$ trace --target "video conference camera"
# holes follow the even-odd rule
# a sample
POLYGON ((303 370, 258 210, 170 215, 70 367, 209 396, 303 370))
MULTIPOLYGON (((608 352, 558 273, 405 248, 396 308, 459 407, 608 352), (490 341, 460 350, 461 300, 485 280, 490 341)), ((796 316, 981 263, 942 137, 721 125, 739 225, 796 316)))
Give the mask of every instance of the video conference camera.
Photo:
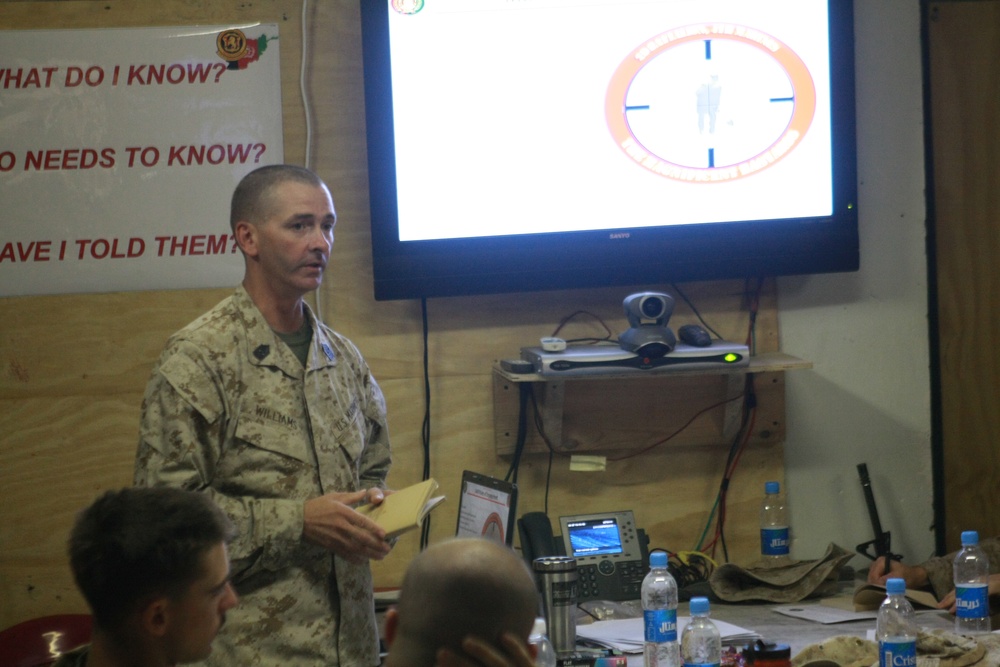
POLYGON ((628 295, 622 303, 630 328, 619 336, 619 343, 622 349, 644 357, 658 358, 670 353, 676 347, 676 335, 667 325, 674 308, 674 298, 665 293, 653 292, 642 292, 628 295))

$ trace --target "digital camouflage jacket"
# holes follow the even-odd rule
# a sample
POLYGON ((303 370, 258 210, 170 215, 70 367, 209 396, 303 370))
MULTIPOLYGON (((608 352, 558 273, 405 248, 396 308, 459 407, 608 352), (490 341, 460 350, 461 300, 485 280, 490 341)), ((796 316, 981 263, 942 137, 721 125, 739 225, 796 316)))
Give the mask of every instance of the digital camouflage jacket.
POLYGON ((286 666, 377 665, 379 660, 370 566, 353 564, 303 540, 303 501, 332 491, 346 492, 383 485, 391 463, 384 397, 358 350, 350 341, 319 322, 306 304, 314 335, 306 368, 272 330, 243 287, 170 338, 155 367, 144 395, 135 473, 136 485, 169 485, 208 492, 236 523, 240 534, 229 547, 234 585, 240 597, 215 643, 208 665, 286 666))

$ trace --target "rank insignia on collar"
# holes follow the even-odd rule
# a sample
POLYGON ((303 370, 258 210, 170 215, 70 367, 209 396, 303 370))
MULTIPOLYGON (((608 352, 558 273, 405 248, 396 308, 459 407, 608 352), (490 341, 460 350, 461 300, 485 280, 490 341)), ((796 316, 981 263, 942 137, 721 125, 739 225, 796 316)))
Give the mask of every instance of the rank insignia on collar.
POLYGON ((265 359, 270 353, 270 349, 268 345, 262 344, 256 348, 253 352, 254 357, 261 361, 265 359))
POLYGON ((325 354, 329 361, 333 361, 335 356, 333 352, 328 343, 323 343, 322 348, 325 354))

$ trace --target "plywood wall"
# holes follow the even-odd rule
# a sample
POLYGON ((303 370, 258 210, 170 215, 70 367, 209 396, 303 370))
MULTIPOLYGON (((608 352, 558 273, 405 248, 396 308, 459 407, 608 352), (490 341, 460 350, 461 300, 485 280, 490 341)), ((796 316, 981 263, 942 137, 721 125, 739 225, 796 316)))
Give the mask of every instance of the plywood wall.
POLYGON ((1000 253, 998 172, 1000 168, 1000 138, 994 129, 1000 113, 1000 1, 933 3, 929 13, 930 82, 931 86, 938 307, 942 414, 942 451, 946 550, 960 549, 961 531, 976 529, 983 536, 1000 535, 1000 517, 995 510, 997 485, 1000 481, 1000 463, 996 455, 1000 432, 1000 414, 997 410, 1000 364, 995 343, 1000 333, 1000 310, 997 305, 1000 276, 996 270, 996 258, 1000 253))
MULTIPOLYGON (((140 402, 148 374, 167 336, 229 294, 228 289, 0 298, 0 498, 0 628, 34 616, 86 608, 74 588, 66 565, 65 540, 75 513, 103 490, 130 484, 140 402)), ((421 432, 424 411, 423 342, 419 302, 375 302, 372 297, 359 12, 356 0, 314 0, 306 5, 308 94, 314 116, 312 165, 329 184, 340 216, 332 264, 317 300, 325 320, 358 343, 387 394, 394 454, 390 485, 400 487, 419 480, 423 463, 421 432)), ((503 477, 510 460, 495 453, 492 364, 552 333, 563 318, 583 310, 562 332, 569 338, 603 334, 603 322, 616 334, 627 327, 620 305, 624 295, 647 288, 670 291, 666 285, 429 300, 427 305, 431 403, 431 469, 446 493, 455 494, 462 469, 503 477)), ((546 509, 556 525, 559 515, 633 508, 638 524, 650 533, 652 546, 682 551, 695 547, 709 517, 730 446, 725 439, 686 441, 683 434, 641 455, 608 463, 605 472, 570 473, 567 457, 555 457, 547 495, 548 456, 526 455, 519 476, 522 512, 546 509)), ((299 85, 302 2, 290 0, 163 0, 0 2, 0 28, 13 29, 213 24, 246 21, 276 22, 280 27, 286 161, 304 161, 306 129, 299 85)), ((760 377, 770 386, 766 418, 756 423, 754 441, 742 456, 729 495, 727 543, 732 561, 749 562, 757 550, 757 511, 764 480, 782 479, 783 387, 780 374, 760 377)), ((671 414, 676 421, 695 416, 713 397, 674 382, 659 383, 607 384, 609 414, 624 404, 642 414, 671 414)), ((712 326, 728 339, 743 341, 748 325, 744 284, 740 281, 681 286, 712 326)), ((395 586, 419 545, 416 534, 405 536, 386 560, 374 566, 378 586, 395 586)), ((775 351, 778 338, 773 283, 765 284, 757 326, 757 350, 775 351)), ((456 504, 452 501, 434 512, 431 537, 435 541, 454 533, 456 504)), ((635 442, 653 444, 668 434, 637 417, 628 429, 635 442)), ((602 426, 598 420, 578 423, 573 437, 580 441, 602 426)), ((695 321, 690 309, 679 299, 672 324, 695 321)), ((719 419, 712 411, 697 419, 719 419)))

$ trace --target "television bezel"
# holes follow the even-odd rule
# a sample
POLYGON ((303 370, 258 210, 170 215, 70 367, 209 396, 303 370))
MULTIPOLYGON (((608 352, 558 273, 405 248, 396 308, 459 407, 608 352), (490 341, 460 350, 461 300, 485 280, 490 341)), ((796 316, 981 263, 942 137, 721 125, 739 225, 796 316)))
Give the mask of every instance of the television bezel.
MULTIPOLYGON (((853 0, 829 0, 832 176, 833 212, 827 216, 551 233, 403 242, 399 241, 387 0, 360 0, 374 287, 375 300, 387 300, 652 284, 855 271, 859 266, 853 0)), ((587 192, 556 193, 552 195, 587 197, 587 192)), ((497 197, 509 196, 498 182, 497 197)))

